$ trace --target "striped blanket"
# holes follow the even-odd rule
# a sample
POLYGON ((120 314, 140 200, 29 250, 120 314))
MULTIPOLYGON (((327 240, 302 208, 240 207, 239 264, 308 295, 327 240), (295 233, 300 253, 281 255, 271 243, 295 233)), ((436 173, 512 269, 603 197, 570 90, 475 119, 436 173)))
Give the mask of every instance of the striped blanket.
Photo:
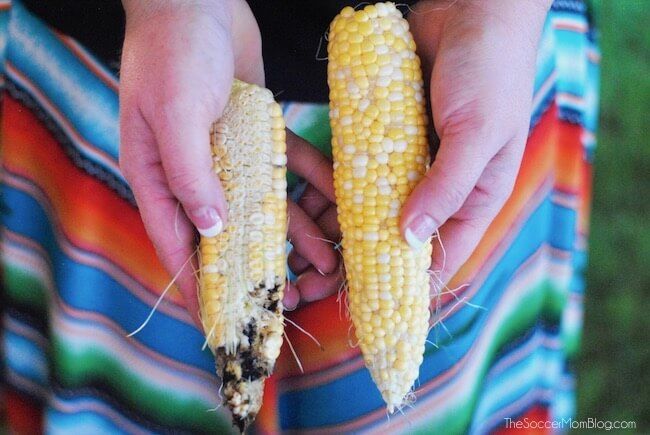
MULTIPOLYGON (((16 1, 0 1, 0 59, 2 71, 0 259, 3 301, 0 322, 0 360, 3 373, 0 397, 7 428, 18 433, 229 433, 231 424, 222 409, 210 412, 221 401, 212 356, 200 348, 204 340, 186 313, 180 295, 171 291, 143 331, 132 337, 126 337, 142 323, 170 278, 155 258, 128 186, 118 168, 118 79, 78 42, 45 26, 16 1)), ((575 415, 573 360, 580 342, 591 182, 591 164, 595 143, 599 55, 582 1, 557 0, 549 14, 540 47, 529 139, 514 191, 471 258, 449 285, 470 284, 443 298, 437 308, 439 322, 432 328, 416 388, 417 402, 390 418, 357 349, 350 346, 350 324, 334 296, 289 313, 290 319, 317 337, 324 350, 290 325, 287 333, 305 370, 301 373, 289 350, 284 347, 274 375, 267 384, 264 405, 253 432, 363 433, 507 433, 509 424, 522 419, 552 421, 575 415)), ((289 127, 326 151, 330 140, 326 105, 284 102, 284 111, 289 127)))

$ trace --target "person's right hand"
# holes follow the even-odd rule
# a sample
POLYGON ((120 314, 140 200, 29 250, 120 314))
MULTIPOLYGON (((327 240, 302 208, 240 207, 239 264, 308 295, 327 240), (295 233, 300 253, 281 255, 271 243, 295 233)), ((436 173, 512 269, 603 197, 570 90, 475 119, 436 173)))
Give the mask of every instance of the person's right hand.
MULTIPOLYGON (((172 276, 181 271, 175 283, 183 295, 190 315, 199 326, 196 280, 188 261, 196 247, 195 226, 201 234, 214 235, 223 229, 227 219, 227 206, 219 180, 213 173, 209 137, 210 126, 222 113, 228 99, 233 77, 264 86, 264 77, 259 29, 251 12, 244 0, 178 2, 170 0, 124 0, 127 21, 120 80, 120 167, 132 189, 148 234, 164 267, 172 276)), ((339 259, 330 245, 317 239, 324 237, 317 225, 295 204, 289 203, 290 225, 289 234, 296 249, 314 266, 326 273, 336 270, 339 259)), ((331 163, 314 148, 292 134, 288 134, 289 167, 317 188, 325 196, 333 200, 331 163)), ((298 303, 296 288, 289 287, 284 300, 291 306, 298 303)))

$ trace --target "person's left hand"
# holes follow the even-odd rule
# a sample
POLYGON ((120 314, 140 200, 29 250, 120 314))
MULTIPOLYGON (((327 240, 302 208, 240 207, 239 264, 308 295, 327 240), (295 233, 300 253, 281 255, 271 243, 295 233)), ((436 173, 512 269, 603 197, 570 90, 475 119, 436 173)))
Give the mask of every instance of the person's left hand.
POLYGON ((439 1, 419 1, 408 18, 422 63, 424 80, 429 89, 433 123, 441 144, 426 176, 416 187, 403 207, 400 221, 402 235, 416 250, 437 231, 445 249, 435 242, 431 270, 438 272, 442 283, 446 283, 467 260, 511 193, 520 164, 528 134, 532 102, 532 94, 538 44, 543 24, 550 4, 549 0, 494 1, 488 0, 455 1, 445 9, 439 1))

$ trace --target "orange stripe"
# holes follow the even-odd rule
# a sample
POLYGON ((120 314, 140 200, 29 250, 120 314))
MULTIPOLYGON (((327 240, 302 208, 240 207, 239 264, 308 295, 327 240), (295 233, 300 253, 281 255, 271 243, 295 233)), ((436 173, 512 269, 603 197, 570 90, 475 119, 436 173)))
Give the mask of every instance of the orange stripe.
MULTIPOLYGON (((2 129, 3 133, 3 163, 8 170, 30 180, 43 191, 50 201, 63 233, 75 245, 109 259, 153 292, 158 292, 166 286, 170 279, 158 261, 153 248, 147 236, 137 210, 107 186, 75 165, 50 133, 31 111, 6 94, 3 103, 2 129)), ((173 291, 170 299, 182 305, 180 295, 173 291)))

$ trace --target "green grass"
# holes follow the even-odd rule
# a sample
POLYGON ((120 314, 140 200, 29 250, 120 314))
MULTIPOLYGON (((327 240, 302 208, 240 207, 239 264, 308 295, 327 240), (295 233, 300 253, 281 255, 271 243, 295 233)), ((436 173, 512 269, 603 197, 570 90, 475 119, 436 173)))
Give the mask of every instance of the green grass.
POLYGON ((602 65, 601 88, 601 116, 598 148, 596 154, 594 196, 590 244, 583 343, 578 365, 578 418, 625 419, 636 420, 639 433, 650 431, 650 257, 650 87, 650 0, 602 0, 593 2, 596 21, 601 33, 602 65))

